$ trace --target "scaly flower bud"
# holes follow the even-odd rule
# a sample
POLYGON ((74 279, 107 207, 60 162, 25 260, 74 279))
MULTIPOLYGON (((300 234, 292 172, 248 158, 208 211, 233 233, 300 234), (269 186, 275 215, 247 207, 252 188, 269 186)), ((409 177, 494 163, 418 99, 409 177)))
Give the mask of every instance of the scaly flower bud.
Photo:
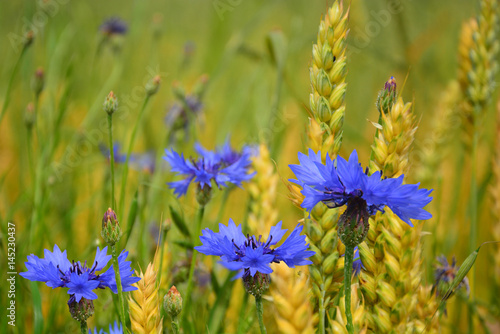
POLYGON ((396 80, 392 76, 385 84, 384 89, 380 91, 377 99, 376 104, 377 110, 381 113, 389 113, 396 100, 397 96, 397 91, 396 80))
POLYGON ((79 322, 84 322, 94 314, 94 306, 92 300, 84 299, 86 298, 80 298, 82 299, 78 302, 75 300, 68 304, 69 310, 73 319, 77 320, 79 322))
POLYGON ((27 128, 31 129, 34 124, 35 124, 36 120, 36 116, 34 108, 34 105, 31 101, 27 106, 25 111, 24 120, 25 124, 27 128))
POLYGON ((358 197, 353 197, 348 202, 346 211, 340 216, 338 231, 339 236, 344 245, 354 247, 360 244, 365 238, 369 229, 369 217, 366 200, 358 197))
POLYGON ((255 272, 257 273, 253 276, 249 275, 244 276, 243 279, 244 286, 247 292, 252 295, 256 297, 262 296, 262 294, 268 290, 270 282, 270 276, 267 274, 263 274, 259 272, 255 272))
POLYGON ((159 89, 159 88, 161 81, 161 77, 158 75, 157 75, 154 77, 146 84, 145 89, 148 96, 152 96, 152 95, 156 94, 159 89))
POLYGON ((181 313, 182 309, 182 301, 183 303, 182 297, 179 292, 175 286, 172 286, 165 296, 164 299, 164 308, 167 313, 173 318, 175 318, 181 313))
POLYGON ((109 207, 104 215, 102 221, 102 230, 101 234, 106 243, 112 246, 118 242, 122 234, 120 226, 115 212, 109 207))
POLYGON ((34 32, 30 30, 30 31, 27 32, 24 37, 24 48, 25 48, 29 47, 32 43, 34 38, 34 32))
POLYGON ((31 88, 37 97, 41 93, 44 87, 44 71, 41 67, 36 70, 34 75, 31 80, 31 88))
POLYGON ((113 92, 114 91, 111 91, 106 98, 103 105, 104 110, 110 115, 112 115, 117 109, 118 105, 118 101, 116 97, 113 92))
POLYGON ((211 190, 213 189, 209 186, 205 184, 202 188, 201 185, 198 185, 196 193, 196 199, 200 206, 204 206, 210 201, 212 193, 211 190))

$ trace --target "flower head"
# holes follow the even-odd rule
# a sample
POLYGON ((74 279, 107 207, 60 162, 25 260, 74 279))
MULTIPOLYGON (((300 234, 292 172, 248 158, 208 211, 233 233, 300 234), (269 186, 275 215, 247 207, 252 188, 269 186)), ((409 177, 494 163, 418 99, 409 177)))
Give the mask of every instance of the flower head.
POLYGON ((123 334, 123 330, 121 322, 118 326, 118 324, 115 320, 113 328, 111 324, 109 326, 109 331, 107 332, 105 332, 102 328, 98 333, 96 328, 94 328, 94 332, 92 333, 92 332, 89 328, 89 334, 119 334, 123 334))
MULTIPOLYGON (((133 153, 130 155, 129 162, 131 168, 137 171, 141 171, 153 174, 156 168, 155 154, 151 150, 143 153, 133 153)), ((118 143, 114 143, 113 148, 114 159, 115 163, 120 164, 126 162, 126 154, 121 152, 121 145, 118 143)), ((99 146, 101 153, 110 161, 110 151, 105 144, 100 144, 99 146)))
POLYGON ((300 234, 303 228, 301 225, 297 225, 288 238, 278 247, 274 247, 283 237, 287 230, 281 228, 281 222, 271 228, 270 233, 266 241, 262 241, 261 235, 259 238, 252 236, 245 236, 242 232, 241 225, 236 226, 232 219, 230 219, 228 225, 219 224, 219 232, 216 233, 207 228, 203 231, 201 236, 202 246, 195 247, 196 250, 206 255, 220 256, 221 260, 220 263, 227 268, 239 272, 234 278, 254 277, 257 273, 264 274, 269 274, 273 271, 270 266, 271 263, 278 263, 282 261, 292 268, 296 266, 307 265, 313 263, 307 258, 315 254, 308 250, 308 245, 305 241, 305 236, 300 234))
POLYGON ((321 152, 316 153, 309 148, 309 156, 299 153, 300 165, 289 165, 298 180, 290 180, 303 188, 301 192, 305 197, 300 207, 311 211, 320 201, 332 208, 343 206, 353 199, 360 199, 365 200, 368 214, 372 215, 379 211, 383 212, 385 206, 389 207, 395 214, 412 227, 411 219, 426 220, 433 216, 423 209, 433 198, 429 196, 432 190, 419 189, 419 184, 403 184, 404 174, 397 178, 383 178, 380 172, 378 171, 369 176, 363 170, 359 162, 356 151, 352 152, 348 161, 340 157, 332 159, 327 155, 324 165, 321 159, 321 152))
POLYGON ((104 35, 123 35, 127 32, 128 28, 127 23, 119 18, 117 17, 111 17, 102 23, 99 29, 104 35))
MULTIPOLYGON (((98 299, 94 291, 96 289, 110 288, 115 293, 117 293, 116 282, 114 272, 112 266, 102 273, 100 273, 108 263, 112 256, 107 254, 107 247, 101 250, 97 248, 95 258, 91 266, 87 266, 87 262, 70 262, 67 258, 66 251, 62 252, 56 244, 52 252, 46 249, 44 251, 45 258, 41 259, 34 255, 28 256, 28 262, 24 262, 28 270, 19 274, 28 280, 45 282, 47 286, 54 288, 60 287, 69 289, 68 293, 70 297, 68 304, 75 302, 78 303, 83 298, 90 300, 98 299)), ((140 278, 131 276, 133 272, 130 265, 130 261, 125 261, 128 252, 123 251, 118 258, 121 280, 122 278, 123 291, 130 291, 138 289, 130 285, 140 280, 140 278)))
MULTIPOLYGON (((454 256, 450 265, 445 255, 437 256, 437 264, 435 265, 434 278, 435 281, 433 287, 436 291, 436 295, 441 296, 446 296, 448 290, 456 276, 460 267, 456 265, 456 260, 454 256)), ((465 289, 468 296, 470 292, 469 282, 467 277, 464 278, 457 287, 456 290, 463 288, 465 289)), ((452 296, 451 295, 446 297, 447 299, 452 296)))
POLYGON ((250 148, 244 147, 241 153, 231 149, 227 141, 224 146, 213 151, 207 150, 197 143, 196 150, 200 156, 198 159, 193 159, 186 160, 183 154, 179 154, 172 150, 166 150, 166 154, 164 158, 170 165, 172 171, 184 176, 183 180, 168 183, 170 187, 174 189, 174 193, 179 197, 186 194, 189 186, 193 182, 197 182, 200 189, 211 188, 213 180, 218 187, 227 187, 231 184, 241 186, 242 182, 247 181, 253 177, 254 173, 249 173, 249 169, 251 164, 250 154, 250 148))

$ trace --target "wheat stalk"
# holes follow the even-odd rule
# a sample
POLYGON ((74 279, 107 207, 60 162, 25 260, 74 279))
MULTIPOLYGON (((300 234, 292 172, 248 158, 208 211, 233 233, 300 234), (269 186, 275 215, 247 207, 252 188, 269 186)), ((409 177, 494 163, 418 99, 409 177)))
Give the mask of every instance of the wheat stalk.
POLYGON ((141 271, 137 276, 142 277, 140 281, 134 284, 137 289, 131 293, 129 299, 130 317, 132 332, 138 334, 159 334, 163 333, 163 319, 161 316, 160 310, 161 304, 158 292, 159 288, 156 281, 157 274, 154 268, 154 264, 149 263, 145 273, 141 271))
MULTIPOLYGON (((320 23, 316 44, 313 45, 312 60, 310 71, 310 78, 312 90, 310 97, 311 116, 308 127, 307 136, 307 147, 311 148, 316 152, 320 150, 324 159, 328 153, 331 158, 337 157, 342 141, 343 133, 342 129, 345 109, 346 75, 346 40, 348 32, 348 24, 349 10, 344 10, 343 1, 334 1, 328 12, 320 23)), ((339 247, 342 247, 337 235, 338 210, 328 209, 324 204, 319 204, 312 210, 310 219, 306 219, 305 229, 311 249, 317 253, 310 259, 314 262, 309 268, 313 290, 316 301, 316 315, 319 320, 319 331, 324 332, 325 313, 334 297, 338 294, 342 280, 342 275, 334 279, 332 274, 339 271, 338 260, 340 256, 339 247)), ((301 199, 292 193, 292 198, 301 199)))

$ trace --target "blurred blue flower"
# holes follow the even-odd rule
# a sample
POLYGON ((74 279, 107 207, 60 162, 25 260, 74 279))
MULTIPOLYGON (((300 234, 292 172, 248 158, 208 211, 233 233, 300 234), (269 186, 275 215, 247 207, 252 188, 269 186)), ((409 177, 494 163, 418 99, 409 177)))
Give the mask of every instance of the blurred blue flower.
MULTIPOLYGON (((135 170, 139 171, 143 171, 151 174, 155 172, 156 166, 155 154, 150 151, 143 153, 132 153, 129 160, 130 167, 135 170)), ((114 159, 115 163, 125 163, 126 159, 126 154, 121 153, 121 147, 119 143, 114 143, 113 147, 114 159)), ((107 158, 109 163, 110 157, 110 151, 104 144, 100 144, 99 147, 102 154, 107 158)))
POLYGON ((103 22, 99 28, 99 29, 103 34, 108 35, 114 35, 116 34, 123 35, 127 32, 128 28, 128 26, 126 22, 121 19, 117 17, 112 17, 107 19, 103 22))
MULTIPOLYGON (((452 258, 452 263, 450 264, 445 255, 437 256, 437 264, 435 265, 433 290, 436 290, 436 295, 443 297, 447 299, 451 297, 451 295, 445 296, 448 290, 456 276, 461 266, 457 266, 455 257, 452 258)), ((465 288, 467 296, 470 294, 470 288, 468 279, 466 276, 453 291, 457 291, 462 288, 465 288)))
POLYGON ((325 165, 321 159, 321 152, 315 153, 311 148, 308 155, 298 153, 300 165, 289 165, 298 180, 289 180, 303 187, 301 193, 306 197, 300 206, 310 211, 321 201, 331 208, 343 206, 351 199, 360 198, 367 202, 369 216, 379 211, 383 212, 385 206, 389 207, 395 214, 412 227, 411 219, 426 220, 433 216, 423 209, 433 198, 429 196, 432 190, 419 189, 419 184, 403 184, 404 174, 397 178, 389 178, 383 179, 381 173, 378 171, 369 176, 363 170, 358 161, 357 152, 353 151, 348 161, 339 156, 336 160, 331 158, 327 155, 325 165))
MULTIPOLYGON (((78 302, 83 298, 90 300, 97 299, 97 296, 93 290, 98 289, 110 288, 115 293, 117 293, 116 282, 113 267, 108 268, 104 273, 99 273, 108 263, 112 256, 107 254, 107 246, 101 251, 98 246, 94 261, 90 267, 86 263, 76 262, 70 262, 67 258, 66 251, 61 252, 58 246, 54 245, 53 253, 46 249, 44 251, 45 258, 41 259, 34 255, 28 256, 28 262, 24 262, 28 270, 19 274, 28 280, 45 282, 47 286, 54 288, 62 287, 69 288, 68 293, 70 295, 69 304, 75 301, 78 302)), ((140 277, 132 277, 133 271, 130 265, 131 261, 125 261, 129 252, 123 251, 118 258, 123 291, 132 291, 138 289, 130 285, 140 280, 140 277)))
POLYGON ((249 276, 253 276, 258 272, 262 274, 269 274, 273 271, 270 267, 271 263, 285 262, 291 268, 298 266, 313 264, 307 258, 314 255, 315 251, 309 251, 304 235, 299 235, 304 227, 298 224, 285 241, 278 248, 273 248, 283 237, 287 230, 281 228, 281 222, 271 228, 269 236, 266 241, 261 241, 261 235, 258 239, 253 236, 249 236, 245 237, 242 232, 241 225, 236 226, 232 219, 230 219, 228 225, 219 224, 219 232, 216 233, 207 228, 203 230, 200 239, 203 245, 194 248, 205 255, 212 255, 222 257, 220 263, 230 270, 239 271, 235 278, 244 278, 249 276))
POLYGON ((92 333, 92 332, 89 328, 89 334, 119 334, 123 334, 123 330, 121 322, 118 326, 118 324, 115 320, 113 328, 111 324, 109 326, 109 331, 107 332, 105 332, 102 328, 98 333, 96 328, 94 328, 94 332, 92 333))
POLYGON ((241 152, 233 151, 227 141, 224 146, 213 151, 206 150, 200 145, 196 143, 196 151, 201 156, 197 159, 186 160, 183 154, 180 155, 176 152, 172 150, 166 150, 166 154, 163 158, 171 165, 171 170, 185 177, 183 180, 168 183, 169 186, 174 189, 174 193, 179 197, 186 194, 189 186, 193 182, 197 182, 201 188, 208 187, 212 188, 212 181, 214 181, 218 187, 227 187, 231 184, 241 187, 242 182, 250 180, 255 173, 249 173, 249 169, 251 164, 251 149, 245 146, 241 152))
POLYGON ((353 274, 357 277, 360 273, 362 267, 362 263, 359 254, 359 250, 357 246, 354 249, 354 255, 353 260, 354 258, 353 265, 353 274))
MULTIPOLYGON (((118 143, 114 143, 113 146, 113 151, 114 159, 115 163, 124 163, 126 160, 126 154, 122 154, 121 151, 121 145, 118 143)), ((109 163, 110 159, 110 149, 105 145, 101 143, 99 146, 99 148, 101 152, 108 160, 109 163)), ((132 160, 132 155, 130 159, 132 160)))

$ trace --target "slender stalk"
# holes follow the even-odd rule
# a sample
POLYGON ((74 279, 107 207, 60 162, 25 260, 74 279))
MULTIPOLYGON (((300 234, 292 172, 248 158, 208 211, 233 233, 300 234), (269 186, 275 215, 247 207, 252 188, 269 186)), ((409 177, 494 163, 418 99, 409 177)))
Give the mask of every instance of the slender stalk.
POLYGON ((81 333, 84 334, 88 334, 88 329, 87 322, 88 321, 84 320, 80 322, 81 333))
POLYGON ((265 334, 268 332, 267 331, 264 324, 263 317, 263 309, 262 296, 255 296, 255 300, 256 306, 257 315, 259 323, 259 326, 261 334, 265 334))
POLYGON ((0 125, 2 121, 10 101, 10 92, 12 88, 13 80, 17 73, 23 57, 26 52, 27 48, 26 44, 22 50, 15 64, 6 89, 4 102, 2 106, 2 109, 0 113, 0 125))
POLYGON ((321 284, 321 297, 318 302, 319 311, 318 309, 319 316, 318 333, 321 334, 325 334, 325 307, 324 303, 325 297, 325 289, 323 284, 321 284))
POLYGON ((171 322, 172 326, 172 330, 174 334, 178 334, 180 333, 179 328, 179 326, 178 317, 172 317, 172 321, 171 322))
MULTIPOLYGON (((478 213, 478 200, 477 193, 478 195, 477 182, 477 155, 479 136, 477 129, 477 125, 475 120, 474 125, 474 129, 471 148, 471 174, 470 197, 470 222, 469 247, 472 253, 475 250, 477 241, 478 225, 477 217, 478 213)), ((470 275, 470 297, 472 301, 474 298, 476 280, 475 279, 475 267, 472 267, 470 275)), ((468 321, 469 329, 469 333, 473 333, 473 309, 469 303, 468 321)))
POLYGON ((109 137, 110 157, 111 179, 111 208, 116 207, 115 204, 115 187, 114 166, 114 150, 113 146, 112 127, 112 114, 108 114, 108 123, 109 137))
POLYGON ((222 216, 223 218, 224 211, 229 195, 230 191, 232 190, 231 187, 229 187, 225 189, 223 193, 223 196, 220 208, 217 216, 216 223, 220 223, 222 220, 222 216))
POLYGON ((122 175, 121 186, 120 201, 118 211, 119 209, 120 215, 118 216, 122 217, 124 213, 124 207, 126 188, 129 164, 131 153, 135 139, 137 134, 138 128, 147 105, 150 99, 151 95, 147 94, 146 93, 146 97, 139 113, 138 119, 135 123, 129 143, 123 172, 122 175))
MULTIPOLYGON (((191 297, 193 286, 193 281, 195 265, 198 252, 194 248, 193 251, 190 268, 186 293, 186 300, 185 305, 182 312, 182 324, 186 318, 189 311, 190 306, 191 302, 191 297)), ((201 225, 203 218, 205 207, 201 205, 197 213, 196 228, 196 232, 193 237, 193 246, 196 240, 200 234, 201 229, 201 225)))
POLYGON ((32 148, 33 142, 33 138, 32 127, 27 128, 27 149, 28 161, 30 173, 31 182, 35 185, 35 169, 33 157, 33 146, 32 148))
POLYGON ((112 252, 112 256, 113 266, 115 274, 115 278, 117 287, 119 302, 119 312, 118 312, 123 326, 126 327, 125 308, 125 299, 124 299, 122 286, 120 273, 119 271, 119 267, 118 258, 116 250, 116 245, 112 245, 111 248, 112 252))
POLYGON ((346 328, 349 334, 354 334, 354 329, 351 310, 351 281, 352 269, 354 253, 354 246, 346 246, 345 253, 344 278, 345 305, 345 309, 346 317, 347 321, 346 328))

